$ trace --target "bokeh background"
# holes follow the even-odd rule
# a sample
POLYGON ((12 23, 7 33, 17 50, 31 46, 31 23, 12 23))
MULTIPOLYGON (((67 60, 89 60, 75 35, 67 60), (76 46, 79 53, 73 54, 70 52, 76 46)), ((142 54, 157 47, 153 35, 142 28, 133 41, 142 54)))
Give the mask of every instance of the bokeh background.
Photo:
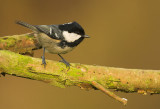
MULTIPOLYGON (((94 64, 106 66, 129 68, 150 69, 160 69, 160 4, 160 0, 0 0, 0 36, 20 34, 26 33, 31 31, 25 28, 15 24, 15 20, 21 20, 35 25, 42 24, 59 24, 72 21, 76 21, 80 23, 91 38, 84 41, 73 51, 63 56, 70 62, 89 64, 94 64)), ((160 100, 160 95, 156 95, 150 96, 151 95, 144 96, 134 93, 128 94, 120 92, 115 92, 122 97, 128 98, 129 101, 127 106, 125 107, 118 102, 98 91, 93 90, 87 91, 82 90, 77 87, 71 87, 64 89, 59 88, 37 81, 5 75, 7 77, 0 77, 0 108, 3 109, 99 109, 97 108, 104 109, 141 109, 143 108, 148 109, 158 109, 160 106, 159 102, 160 100)), ((61 59, 56 55, 46 53, 46 59, 57 60, 61 59)), ((42 50, 37 50, 35 53, 35 57, 39 58, 42 54, 42 50)))

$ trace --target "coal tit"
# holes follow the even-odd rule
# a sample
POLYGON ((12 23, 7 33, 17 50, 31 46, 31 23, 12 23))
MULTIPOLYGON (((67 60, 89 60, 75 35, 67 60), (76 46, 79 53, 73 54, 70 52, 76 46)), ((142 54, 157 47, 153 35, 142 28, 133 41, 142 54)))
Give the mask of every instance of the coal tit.
POLYGON ((46 66, 45 55, 45 50, 49 52, 50 53, 54 54, 58 54, 62 60, 60 61, 63 62, 68 68, 70 65, 61 55, 69 52, 73 50, 76 46, 82 42, 84 38, 89 38, 89 36, 84 34, 86 33, 85 32, 81 25, 76 22, 72 22, 63 24, 55 25, 33 25, 20 21, 16 21, 17 24, 21 25, 30 29, 37 35, 38 40, 41 45, 43 49, 43 56, 41 57, 42 59, 42 63, 44 66, 44 67, 46 66))

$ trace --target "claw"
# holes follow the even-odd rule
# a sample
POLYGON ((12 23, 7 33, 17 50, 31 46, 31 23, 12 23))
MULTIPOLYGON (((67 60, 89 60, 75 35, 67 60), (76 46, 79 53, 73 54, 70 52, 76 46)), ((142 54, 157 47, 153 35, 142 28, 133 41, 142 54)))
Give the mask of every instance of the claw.
POLYGON ((70 69, 70 63, 65 60, 61 60, 58 62, 61 62, 65 64, 67 68, 68 66, 70 69))
POLYGON ((70 63, 65 60, 60 54, 57 54, 61 57, 62 60, 59 61, 63 63, 67 66, 66 67, 70 68, 70 63))

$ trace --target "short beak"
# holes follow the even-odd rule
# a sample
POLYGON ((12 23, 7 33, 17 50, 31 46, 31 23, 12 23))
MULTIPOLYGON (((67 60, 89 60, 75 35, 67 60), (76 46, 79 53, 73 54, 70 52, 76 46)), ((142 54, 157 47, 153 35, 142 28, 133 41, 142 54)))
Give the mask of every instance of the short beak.
POLYGON ((90 38, 90 36, 86 35, 84 35, 84 38, 90 38))

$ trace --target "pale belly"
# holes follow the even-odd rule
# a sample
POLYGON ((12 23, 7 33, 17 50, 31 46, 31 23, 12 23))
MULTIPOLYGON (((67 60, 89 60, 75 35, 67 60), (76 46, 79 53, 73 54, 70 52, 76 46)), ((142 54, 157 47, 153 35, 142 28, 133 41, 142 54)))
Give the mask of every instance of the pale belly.
POLYGON ((47 36, 46 34, 42 33, 37 36, 39 42, 42 46, 43 47, 44 47, 47 52, 54 54, 64 54, 69 52, 73 50, 75 48, 67 47, 67 46, 63 48, 62 48, 58 46, 57 47, 57 43, 61 42, 58 40, 53 39, 47 36))
POLYGON ((47 47, 43 46, 45 47, 47 52, 55 54, 64 54, 69 52, 73 50, 73 48, 68 47, 62 48, 58 46, 56 46, 52 45, 55 47, 51 47, 45 46, 47 47))

